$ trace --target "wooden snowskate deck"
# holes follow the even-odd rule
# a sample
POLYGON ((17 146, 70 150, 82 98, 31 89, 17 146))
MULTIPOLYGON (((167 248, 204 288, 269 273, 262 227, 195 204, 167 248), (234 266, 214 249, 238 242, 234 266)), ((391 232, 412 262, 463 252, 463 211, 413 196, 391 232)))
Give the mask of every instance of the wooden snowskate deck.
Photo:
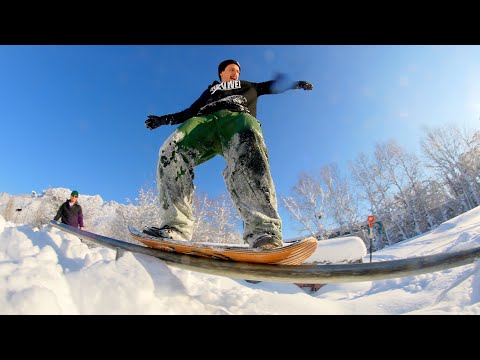
POLYGON ((158 249, 164 251, 229 261, 240 262, 288 265, 300 265, 316 251, 318 243, 317 238, 309 237, 292 243, 288 243, 280 248, 268 250, 253 249, 240 245, 209 244, 171 240, 167 240, 145 234, 141 232, 133 227, 128 226, 132 238, 151 248, 158 249))

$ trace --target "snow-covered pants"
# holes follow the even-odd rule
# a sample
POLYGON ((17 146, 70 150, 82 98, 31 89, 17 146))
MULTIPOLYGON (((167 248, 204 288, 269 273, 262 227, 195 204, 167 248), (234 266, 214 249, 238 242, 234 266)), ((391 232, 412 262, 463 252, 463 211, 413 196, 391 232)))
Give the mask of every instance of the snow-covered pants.
POLYGON ((281 229, 282 223, 277 210, 277 201, 274 185, 271 177, 267 151, 263 137, 260 124, 256 118, 247 113, 234 112, 222 110, 212 114, 189 119, 173 132, 160 148, 157 173, 157 183, 160 205, 161 228, 167 225, 181 231, 187 240, 191 240, 193 227, 192 200, 194 188, 194 167, 201 164, 217 155, 222 155, 226 161, 226 167, 222 173, 232 200, 245 224, 243 238, 246 243, 252 244, 259 235, 272 234, 282 239, 281 229))

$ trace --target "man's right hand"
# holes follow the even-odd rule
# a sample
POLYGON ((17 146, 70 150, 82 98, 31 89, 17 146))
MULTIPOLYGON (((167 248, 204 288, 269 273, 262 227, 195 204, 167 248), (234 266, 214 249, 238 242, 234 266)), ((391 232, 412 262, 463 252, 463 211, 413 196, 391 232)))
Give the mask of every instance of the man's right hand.
POLYGON ((160 126, 161 125, 165 125, 166 123, 166 118, 163 116, 148 115, 148 119, 146 120, 145 121, 145 125, 148 129, 152 130, 160 126))

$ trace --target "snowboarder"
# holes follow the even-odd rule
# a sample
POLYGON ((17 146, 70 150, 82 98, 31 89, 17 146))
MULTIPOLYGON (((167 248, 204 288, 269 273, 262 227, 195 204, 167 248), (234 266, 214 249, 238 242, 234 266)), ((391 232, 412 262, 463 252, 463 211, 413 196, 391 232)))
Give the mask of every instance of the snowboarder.
POLYGON ((78 199, 79 193, 75 190, 71 192, 70 199, 67 199, 60 207, 54 219, 56 222, 61 218, 61 222, 68 225, 72 226, 76 228, 80 227, 81 230, 84 230, 83 215, 82 207, 78 203, 78 199))
POLYGON ((180 112, 161 116, 149 115, 145 123, 146 127, 151 130, 163 125, 171 125, 180 124, 160 147, 157 172, 157 183, 160 205, 161 227, 146 227, 143 232, 150 235, 169 239, 191 241, 193 223, 192 204, 194 168, 217 155, 223 156, 226 161, 226 167, 222 173, 231 198, 245 223, 243 237, 244 241, 252 248, 270 249, 282 246, 282 222, 277 209, 277 199, 273 181, 271 177, 266 146, 264 142, 260 121, 256 117, 258 96, 281 93, 289 89, 313 90, 313 85, 305 81, 290 82, 283 90, 277 87, 282 82, 280 77, 270 81, 257 83, 239 80, 241 68, 238 61, 230 59, 221 62, 218 67, 218 75, 221 82, 215 80, 190 107, 180 112))

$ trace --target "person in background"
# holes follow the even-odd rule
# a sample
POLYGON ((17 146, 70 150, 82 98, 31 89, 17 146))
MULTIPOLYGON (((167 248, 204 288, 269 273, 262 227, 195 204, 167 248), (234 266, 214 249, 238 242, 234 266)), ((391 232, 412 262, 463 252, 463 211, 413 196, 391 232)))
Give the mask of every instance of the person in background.
POLYGON ((75 190, 71 192, 70 199, 67 199, 60 207, 54 219, 57 222, 61 217, 61 223, 77 228, 84 230, 83 214, 82 207, 78 203, 78 199, 79 193, 75 190))
POLYGON ((285 76, 281 75, 270 81, 256 83, 239 79, 241 69, 239 61, 228 59, 219 64, 217 74, 221 82, 215 80, 190 107, 180 112, 161 116, 149 115, 145 123, 146 127, 151 130, 163 125, 180 124, 162 145, 159 152, 157 172, 157 184, 160 206, 160 227, 145 227, 144 233, 161 238, 187 241, 191 241, 194 220, 192 212, 192 197, 194 189, 194 168, 217 155, 223 156, 227 164, 223 174, 230 196, 245 224, 243 238, 250 248, 269 249, 283 246, 282 233, 282 223, 277 208, 277 199, 269 165, 267 149, 264 140, 260 122, 257 118, 257 100, 259 96, 270 94, 278 94, 290 89, 312 90, 314 85, 305 81, 285 82, 285 76))

